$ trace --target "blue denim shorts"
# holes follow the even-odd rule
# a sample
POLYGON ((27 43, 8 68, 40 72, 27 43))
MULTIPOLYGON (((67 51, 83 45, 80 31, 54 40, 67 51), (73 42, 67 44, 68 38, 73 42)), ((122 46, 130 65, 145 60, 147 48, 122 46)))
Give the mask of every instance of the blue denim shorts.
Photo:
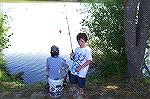
POLYGON ((69 77, 69 80, 71 84, 78 84, 80 88, 84 88, 85 87, 86 79, 87 78, 82 78, 76 75, 71 74, 70 70, 68 73, 69 77))

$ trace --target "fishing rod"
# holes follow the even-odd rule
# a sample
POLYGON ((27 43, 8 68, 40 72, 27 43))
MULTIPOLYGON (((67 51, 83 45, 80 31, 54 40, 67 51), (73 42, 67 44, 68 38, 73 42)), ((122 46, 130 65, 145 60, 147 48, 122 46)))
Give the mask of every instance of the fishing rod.
MULTIPOLYGON (((68 20, 67 15, 66 6, 64 5, 66 17, 67 24, 68 28, 68 33, 69 31, 68 35, 69 33, 70 42, 72 53, 74 53, 73 50, 71 38, 70 30, 68 20)), ((75 62, 79 65, 82 65, 77 61, 75 62)), ((73 58, 72 61, 75 61, 73 58)), ((74 72, 76 72, 75 69, 74 72)), ((77 71, 77 73, 78 73, 78 72, 77 71)))
POLYGON ((67 15, 66 6, 64 5, 66 17, 67 25, 68 29, 68 33, 70 40, 70 44, 72 52, 73 52, 72 42, 71 37, 69 25, 67 15))
MULTIPOLYGON (((67 24, 68 28, 68 32, 70 33, 68 33, 70 40, 70 44, 72 52, 73 53, 74 53, 73 50, 71 38, 70 30, 68 20, 67 15, 66 6, 64 5, 66 17, 67 24)), ((82 65, 78 62, 80 61, 76 61, 73 59, 71 60, 74 61, 79 65, 82 65)), ((95 68, 93 69, 92 67, 91 72, 93 72, 95 68)), ((74 72, 76 72, 75 69, 74 72)), ((90 74, 89 71, 88 74, 90 74)), ((77 71, 77 73, 78 73, 78 72, 77 71)))
MULTIPOLYGON (((68 20, 67 15, 66 6, 64 5, 66 17, 68 29, 69 34, 68 32, 70 39, 70 43, 72 52, 73 54, 73 49, 72 44, 70 31, 68 20)), ((77 62, 79 65, 81 64, 77 61, 77 62)), ((73 58, 72 61, 75 61, 73 58)), ((76 72, 75 69, 74 72, 76 72)), ((78 72, 77 71, 77 73, 78 73, 78 72)))

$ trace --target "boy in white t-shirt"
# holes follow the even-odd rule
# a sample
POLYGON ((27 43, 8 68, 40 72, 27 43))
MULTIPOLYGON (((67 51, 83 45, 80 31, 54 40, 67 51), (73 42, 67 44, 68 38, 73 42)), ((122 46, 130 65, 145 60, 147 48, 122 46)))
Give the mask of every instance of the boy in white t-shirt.
POLYGON ((86 46, 86 43, 88 39, 87 40, 87 35, 84 33, 79 33, 77 36, 77 41, 79 45, 80 46, 76 48, 74 53, 73 51, 70 55, 71 60, 73 60, 73 64, 70 68, 69 73, 69 79, 71 84, 77 84, 77 88, 79 92, 79 95, 82 96, 84 94, 83 89, 85 86, 86 81, 86 77, 89 66, 92 62, 92 56, 90 47, 86 46))

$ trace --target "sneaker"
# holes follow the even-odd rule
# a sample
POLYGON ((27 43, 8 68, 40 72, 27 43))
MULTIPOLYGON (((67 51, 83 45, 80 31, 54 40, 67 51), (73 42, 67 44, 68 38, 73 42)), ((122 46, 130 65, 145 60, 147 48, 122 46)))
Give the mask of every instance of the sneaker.
POLYGON ((73 97, 77 99, 83 99, 83 94, 81 95, 78 90, 74 95, 73 93, 73 97))
POLYGON ((79 95, 83 96, 84 94, 84 92, 83 92, 79 95))
POLYGON ((80 96, 79 91, 78 91, 74 93, 73 96, 74 97, 79 97, 80 96))

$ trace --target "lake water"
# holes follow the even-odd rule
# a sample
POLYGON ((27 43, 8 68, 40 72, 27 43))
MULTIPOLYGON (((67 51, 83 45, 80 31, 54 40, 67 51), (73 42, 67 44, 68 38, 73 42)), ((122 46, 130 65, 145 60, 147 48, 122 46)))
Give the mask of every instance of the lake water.
POLYGON ((8 48, 10 49, 5 49, 4 52, 8 70, 11 73, 17 73, 23 71, 24 71, 23 78, 24 78, 24 82, 28 84, 32 84, 40 81, 44 82, 46 81, 45 68, 46 62, 46 58, 50 56, 49 51, 50 53, 50 48, 53 44, 54 45, 58 46, 60 51, 60 55, 67 60, 68 64, 70 64, 69 58, 68 57, 71 51, 70 42, 70 36, 72 41, 73 49, 75 49, 78 45, 76 40, 76 36, 80 31, 81 28, 80 21, 86 16, 84 15, 79 14, 78 10, 82 7, 80 3, 53 3, 49 2, 45 3, 40 3, 36 2, 38 3, 2 3, 3 12, 7 14, 11 18, 7 21, 9 22, 10 30, 8 31, 8 35, 12 33, 14 34, 10 37, 10 41, 11 47, 8 48), (70 33, 72 35, 68 35, 69 33, 68 26, 69 23, 70 33), (68 19, 68 25, 67 23, 66 17, 68 19))
MULTIPOLYGON (((37 53, 3 53, 5 54, 6 64, 7 69, 11 74, 15 74, 22 71, 24 72, 23 76, 22 76, 24 80, 23 82, 27 84, 34 84, 40 82, 46 82, 46 60, 48 56, 49 58, 50 54, 45 54, 41 53, 43 54, 37 53)), ((68 64, 71 64, 71 61, 70 61, 68 56, 66 55, 62 55, 63 58, 65 58, 68 64)))

